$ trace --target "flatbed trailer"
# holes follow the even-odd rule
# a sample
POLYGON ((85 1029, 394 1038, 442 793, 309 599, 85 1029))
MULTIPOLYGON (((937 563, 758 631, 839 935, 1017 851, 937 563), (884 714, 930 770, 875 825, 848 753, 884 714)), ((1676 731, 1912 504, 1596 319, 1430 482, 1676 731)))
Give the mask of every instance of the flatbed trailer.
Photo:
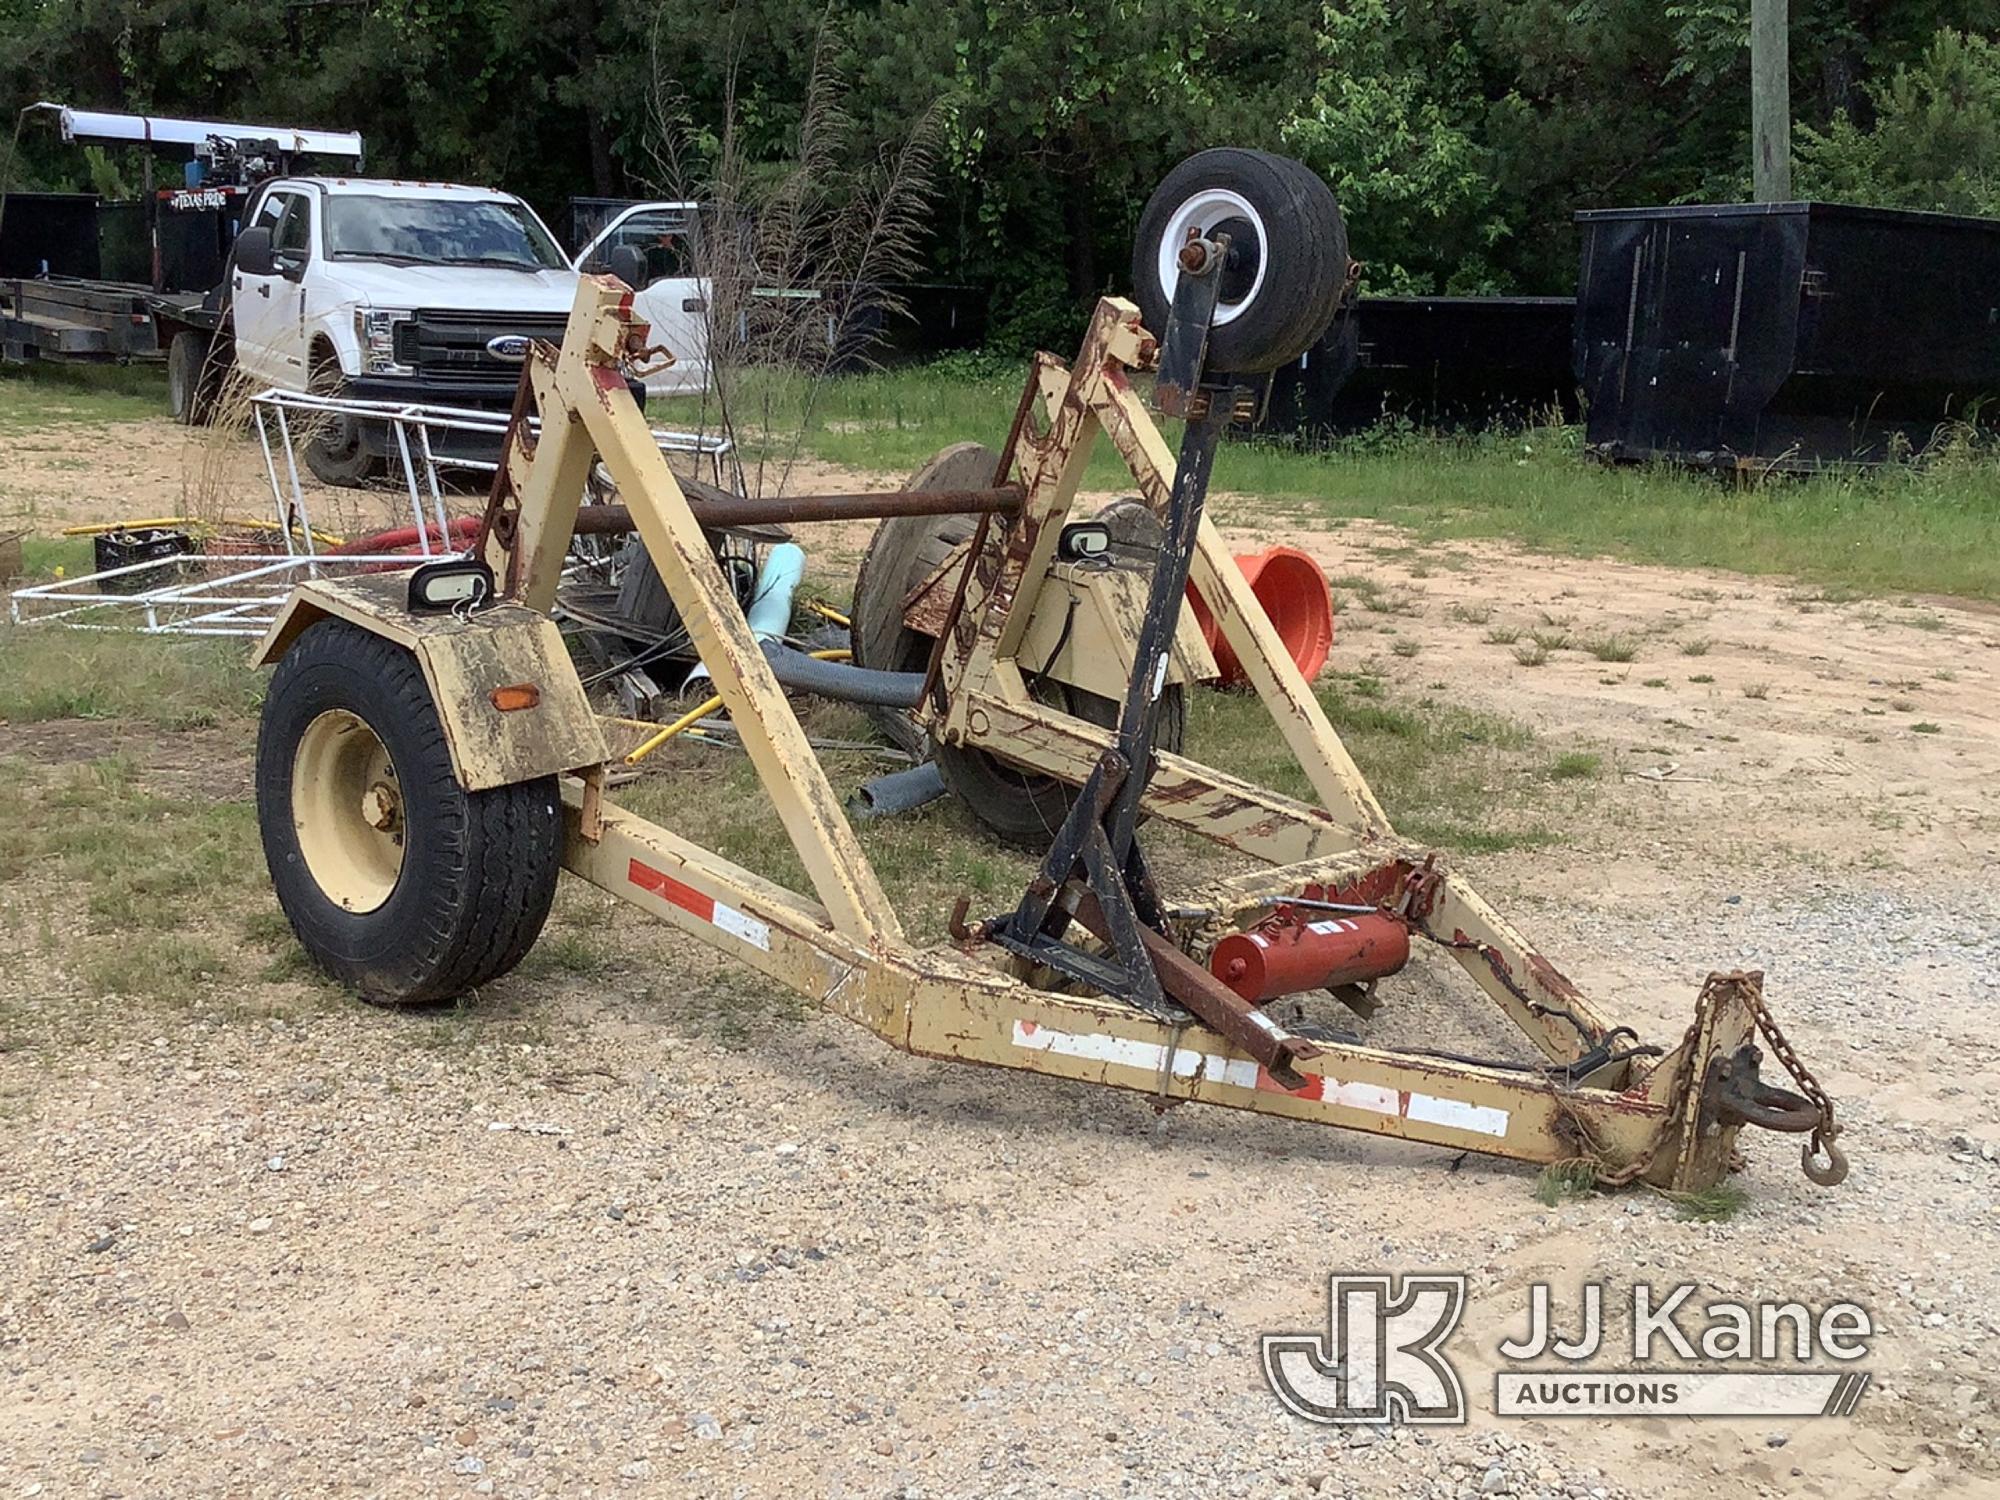
POLYGON ((219 315, 203 307, 201 293, 159 293, 144 284, 64 277, 17 277, 0 282, 0 359, 10 364, 31 362, 114 363, 163 360, 175 332, 191 329, 212 333, 219 325, 219 315))
POLYGON ((196 160, 181 167, 182 185, 155 186, 148 154, 144 192, 134 204, 105 204, 94 194, 14 192, 0 200, 0 354, 0 363, 170 360, 177 336, 189 332, 201 338, 197 367, 205 360, 209 339, 222 330, 221 288, 228 271, 231 247, 260 181, 290 170, 294 156, 308 155, 360 162, 363 146, 357 133, 104 113, 41 102, 24 111, 54 114, 66 142, 107 141, 169 150, 184 147, 196 160), (116 235, 110 227, 114 215, 143 215, 143 237, 133 221, 121 218, 116 235))

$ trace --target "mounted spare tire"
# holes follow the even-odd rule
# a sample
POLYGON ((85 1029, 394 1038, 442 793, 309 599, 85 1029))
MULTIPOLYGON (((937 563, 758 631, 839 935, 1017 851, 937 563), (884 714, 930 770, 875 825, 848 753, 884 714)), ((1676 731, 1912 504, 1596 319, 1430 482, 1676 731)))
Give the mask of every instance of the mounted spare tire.
POLYGON ((411 1004, 453 999, 510 971, 528 953, 550 911, 560 866, 563 827, 559 791, 554 776, 469 793, 459 784, 425 677, 412 653, 351 623, 329 619, 310 625, 279 661, 263 706, 257 751, 256 798, 261 840, 277 898, 304 950, 322 970, 376 1004, 411 1004))
POLYGON ((1312 346, 1331 322, 1344 287, 1349 259, 1344 225, 1334 194, 1322 178, 1294 159, 1249 149, 1221 148, 1200 152, 1171 169, 1142 211, 1134 248, 1133 287, 1147 329, 1162 338, 1180 274, 1178 256, 1191 231, 1228 233, 1232 241, 1209 342, 1208 368, 1243 375, 1261 374, 1295 361, 1312 346))

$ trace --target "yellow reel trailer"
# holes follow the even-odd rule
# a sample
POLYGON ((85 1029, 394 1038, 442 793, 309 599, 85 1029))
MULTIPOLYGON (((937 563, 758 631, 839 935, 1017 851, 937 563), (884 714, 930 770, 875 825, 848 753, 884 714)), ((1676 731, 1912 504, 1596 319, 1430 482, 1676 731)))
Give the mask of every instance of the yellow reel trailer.
POLYGON ((1175 171, 1149 206, 1136 261, 1142 302, 1100 300, 1074 361, 1037 357, 992 471, 891 494, 753 501, 675 479, 627 390, 627 367, 656 354, 620 280, 585 278, 560 347, 534 347, 477 552, 463 561, 300 586, 256 654, 277 667, 264 708, 257 777, 262 837, 282 906, 313 959, 375 1002, 448 999, 508 972, 532 946, 564 868, 914 1053, 1125 1088, 1167 1104, 1193 1100, 1539 1163, 1586 1161, 1600 1179, 1698 1191, 1729 1170, 1743 1124, 1807 1133, 1806 1170, 1828 1185, 1844 1176, 1831 1105, 1772 1023, 1756 973, 1712 975, 1675 1044, 1650 1047, 1611 1021, 1434 851, 1399 838, 1203 512, 1209 464, 1224 426, 1258 401, 1263 373, 1298 356, 1332 315, 1347 261, 1331 193, 1300 166, 1259 152, 1204 152, 1175 171), (625 505, 588 507, 588 528, 632 527, 644 542, 814 889, 795 893, 617 806, 605 792, 605 740, 549 615, 593 464, 602 462, 625 505), (996 766, 1021 785, 1057 789, 1050 852, 1014 910, 972 918, 957 902, 951 943, 919 950, 908 941, 786 696, 786 686, 909 711, 952 788, 1005 832, 1007 810, 979 804, 996 766), (839 668, 759 643, 717 564, 704 524, 836 515, 935 516, 978 518, 897 605, 919 646, 905 661, 839 668), (1442 948, 1542 1059, 1506 1066, 1356 1044, 1269 1014, 1275 995, 1328 988, 1362 1012, 1413 941, 1442 948), (1191 583, 1318 799, 1296 800, 1178 753, 1171 705, 1215 665, 1180 605, 1191 583), (1151 563, 1136 570, 1091 564, 1104 538, 1070 511, 1099 439, 1109 439, 1149 513, 1151 563), (1186 829, 1251 858, 1256 868, 1189 891, 1162 891, 1141 847, 1141 818, 1186 829), (1153 402, 1186 425, 1176 456, 1131 380, 1154 373, 1153 402), (1761 1036, 1807 1096, 1760 1081, 1761 1036), (1341 945, 1343 966, 1311 961, 1320 943, 1341 945))

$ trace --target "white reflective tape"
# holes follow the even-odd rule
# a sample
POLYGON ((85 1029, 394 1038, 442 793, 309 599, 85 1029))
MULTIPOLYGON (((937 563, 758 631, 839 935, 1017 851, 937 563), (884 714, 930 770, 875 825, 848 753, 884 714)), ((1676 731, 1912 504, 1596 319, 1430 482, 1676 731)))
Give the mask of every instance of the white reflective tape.
MULTIPOLYGON (((1097 1033, 1070 1033, 1016 1019, 1011 1027, 1014 1046, 1113 1065, 1141 1069, 1156 1074, 1166 1065, 1167 1049, 1164 1044, 1097 1033)), ((1259 1065, 1252 1059, 1234 1059, 1189 1048, 1175 1049, 1170 1072, 1176 1078, 1191 1079, 1199 1072, 1205 1081, 1250 1089, 1257 1088, 1259 1065)))
POLYGON ((1391 1116, 1400 1115, 1400 1096, 1396 1090, 1358 1082, 1344 1082, 1325 1076, 1321 1081, 1321 1099, 1326 1102, 1345 1107, 1391 1116))
MULTIPOLYGON (((1394 1088, 1309 1074, 1304 1088, 1292 1092, 1295 1096, 1393 1118, 1397 1117, 1502 1139, 1507 1134, 1510 1111, 1416 1092, 1405 1095, 1394 1088)), ((1167 1065, 1167 1048, 1163 1044, 1100 1033, 1071 1033, 1016 1019, 1012 1024, 1012 1042, 1019 1047, 1157 1074, 1167 1065)), ((1169 1072, 1178 1079, 1194 1079, 1253 1091, 1263 1082, 1260 1065, 1253 1059, 1231 1058, 1192 1049, 1176 1049, 1169 1072)), ((1258 1012, 1254 1019, 1271 1030, 1279 1029, 1258 1012)))
POLYGON ((1479 1106, 1461 1101, 1412 1092, 1409 1097, 1407 1117, 1413 1120, 1495 1137, 1504 1137, 1508 1129, 1509 1112, 1503 1109, 1479 1106))
POLYGON ((769 925, 744 912, 718 901, 714 903, 712 921, 714 925, 764 951, 770 951, 771 945, 769 925))
POLYGON ((1120 1066, 1159 1070, 1165 1058, 1165 1049, 1161 1044, 1097 1033, 1069 1033, 1017 1020, 1013 1024, 1013 1044, 1023 1048, 1120 1066))

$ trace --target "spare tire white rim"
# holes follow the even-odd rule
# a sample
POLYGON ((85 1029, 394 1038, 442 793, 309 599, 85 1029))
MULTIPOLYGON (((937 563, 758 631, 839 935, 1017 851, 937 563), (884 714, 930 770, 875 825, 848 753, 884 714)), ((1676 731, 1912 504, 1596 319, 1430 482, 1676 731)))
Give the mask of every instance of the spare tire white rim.
POLYGON ((1224 326, 1245 312, 1255 302, 1267 273, 1269 237, 1261 216, 1248 200, 1231 190, 1216 188, 1203 190, 1182 202, 1169 220, 1156 248, 1159 283, 1170 306, 1177 289, 1180 272, 1178 257, 1191 229, 1206 233, 1229 218, 1242 218, 1253 226, 1258 238, 1258 264, 1249 290, 1235 302, 1218 302, 1213 325, 1224 326))

